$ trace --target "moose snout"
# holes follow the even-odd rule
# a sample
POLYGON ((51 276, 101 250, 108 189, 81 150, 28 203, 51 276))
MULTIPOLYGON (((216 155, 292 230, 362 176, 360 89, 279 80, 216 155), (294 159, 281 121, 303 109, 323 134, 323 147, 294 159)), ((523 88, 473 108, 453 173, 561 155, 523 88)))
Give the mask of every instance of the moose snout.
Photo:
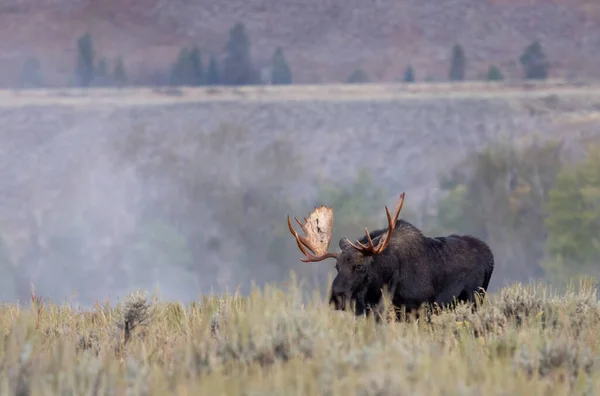
POLYGON ((345 295, 341 294, 337 294, 332 293, 330 300, 330 304, 333 304, 335 310, 343 310, 345 309, 346 301, 347 299, 345 295))
POLYGON ((338 281, 338 282, 334 281, 332 287, 330 300, 330 304, 333 304, 336 310, 344 310, 346 306, 347 301, 349 300, 350 296, 345 285, 338 281))

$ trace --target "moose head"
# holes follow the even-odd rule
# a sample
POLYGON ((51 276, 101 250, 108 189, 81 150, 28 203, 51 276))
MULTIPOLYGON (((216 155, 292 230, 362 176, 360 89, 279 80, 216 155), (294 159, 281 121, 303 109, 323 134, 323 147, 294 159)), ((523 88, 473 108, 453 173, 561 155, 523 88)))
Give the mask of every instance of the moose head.
POLYGON ((314 210, 302 223, 296 218, 294 218, 306 235, 305 237, 299 235, 293 227, 288 215, 288 222, 289 230, 295 238, 299 249, 307 257, 299 259, 303 262, 318 262, 330 258, 335 258, 337 274, 332 283, 330 301, 334 306, 336 310, 344 310, 348 301, 355 300, 357 304, 357 311, 363 311, 364 307, 359 307, 364 302, 370 286, 381 282, 372 282, 379 276, 381 271, 375 270, 379 261, 385 261, 385 252, 389 244, 404 202, 404 194, 402 192, 392 217, 386 205, 385 209, 389 227, 369 233, 368 229, 365 227, 366 236, 352 244, 347 238, 340 239, 339 246, 342 252, 330 253, 329 248, 332 236, 334 215, 333 208, 329 208, 324 205, 314 210))

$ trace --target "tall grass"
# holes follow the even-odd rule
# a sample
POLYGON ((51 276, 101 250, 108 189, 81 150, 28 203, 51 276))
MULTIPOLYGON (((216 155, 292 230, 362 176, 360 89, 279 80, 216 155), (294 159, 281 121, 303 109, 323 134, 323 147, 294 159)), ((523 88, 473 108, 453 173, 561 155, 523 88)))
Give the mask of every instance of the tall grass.
POLYGON ((600 390, 599 346, 600 342, 600 309, 594 287, 589 283, 582 283, 559 296, 544 285, 516 285, 489 296, 474 313, 466 304, 434 316, 431 321, 383 322, 378 324, 371 318, 355 318, 349 313, 332 311, 318 294, 309 302, 301 299, 293 283, 288 291, 269 286, 253 290, 249 296, 230 295, 206 296, 199 301, 188 303, 159 301, 143 292, 136 292, 117 305, 97 304, 91 312, 79 312, 67 305, 56 305, 35 297, 28 308, 7 304, 0 307, 3 341, 0 345, 0 393, 23 395, 300 395, 535 395, 599 394, 600 390))

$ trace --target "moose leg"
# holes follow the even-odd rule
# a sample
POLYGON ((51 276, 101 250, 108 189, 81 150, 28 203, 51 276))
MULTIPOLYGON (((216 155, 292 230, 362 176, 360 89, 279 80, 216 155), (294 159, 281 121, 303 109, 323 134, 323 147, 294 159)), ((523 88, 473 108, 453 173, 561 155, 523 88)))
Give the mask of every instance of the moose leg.
MULTIPOLYGON (((420 318, 420 314, 419 311, 420 305, 418 301, 412 301, 408 300, 410 301, 406 301, 401 305, 404 306, 405 310, 404 321, 409 322, 412 316, 416 321, 420 318)), ((397 318, 400 319, 402 315, 401 314, 401 310, 397 310, 397 318)))
POLYGON ((356 316, 360 316, 367 315, 368 313, 368 308, 364 302, 358 299, 357 298, 355 305, 355 314, 356 316))
POLYGON ((441 309, 446 310, 453 310, 458 302, 468 302, 470 297, 467 291, 463 284, 455 284, 448 287, 436 296, 432 303, 437 303, 441 309))
POLYGON ((479 299, 482 299, 486 297, 485 291, 480 290, 466 289, 459 294, 458 300, 465 302, 470 302, 472 305, 472 313, 475 313, 477 310, 477 301, 476 294, 479 299))
POLYGON ((384 308, 383 299, 381 299, 378 303, 373 311, 375 318, 376 323, 381 323, 383 318, 384 318, 384 308))

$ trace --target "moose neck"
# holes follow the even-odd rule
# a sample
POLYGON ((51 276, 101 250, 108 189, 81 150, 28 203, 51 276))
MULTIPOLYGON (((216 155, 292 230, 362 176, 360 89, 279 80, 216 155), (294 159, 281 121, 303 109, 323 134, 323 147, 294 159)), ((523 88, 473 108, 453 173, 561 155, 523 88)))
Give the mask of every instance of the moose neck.
POLYGON ((389 289, 390 285, 395 284, 397 272, 393 266, 389 265, 392 258, 387 255, 385 251, 383 253, 374 257, 371 263, 371 270, 369 274, 369 281, 368 294, 375 294, 379 293, 383 287, 387 287, 389 289))

